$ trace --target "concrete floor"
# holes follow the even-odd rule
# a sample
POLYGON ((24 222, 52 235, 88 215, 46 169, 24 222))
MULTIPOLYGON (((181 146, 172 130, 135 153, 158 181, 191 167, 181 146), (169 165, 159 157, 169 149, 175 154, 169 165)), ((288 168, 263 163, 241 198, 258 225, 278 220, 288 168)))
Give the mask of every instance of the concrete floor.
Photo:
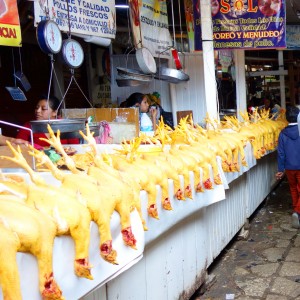
POLYGON ((208 270, 208 279, 207 284, 202 286, 193 296, 190 300, 237 299, 249 300, 254 299, 279 300, 300 299, 300 231, 291 227, 291 216, 292 210, 290 193, 287 181, 283 179, 251 217, 248 235, 244 238, 236 236, 215 261, 208 270))

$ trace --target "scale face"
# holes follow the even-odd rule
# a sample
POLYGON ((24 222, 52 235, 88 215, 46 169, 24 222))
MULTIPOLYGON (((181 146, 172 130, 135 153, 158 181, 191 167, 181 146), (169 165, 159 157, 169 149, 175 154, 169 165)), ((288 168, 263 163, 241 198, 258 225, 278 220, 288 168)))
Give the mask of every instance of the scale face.
POLYGON ((69 39, 63 41, 62 52, 62 56, 65 63, 71 68, 76 68, 80 67, 83 62, 84 58, 84 53, 82 48, 79 42, 75 40, 69 38, 69 39))
POLYGON ((61 50, 62 44, 62 37, 61 32, 58 26, 54 21, 48 20, 43 20, 38 24, 37 31, 37 37, 38 43, 40 47, 45 53, 49 54, 51 53, 56 54, 61 50))

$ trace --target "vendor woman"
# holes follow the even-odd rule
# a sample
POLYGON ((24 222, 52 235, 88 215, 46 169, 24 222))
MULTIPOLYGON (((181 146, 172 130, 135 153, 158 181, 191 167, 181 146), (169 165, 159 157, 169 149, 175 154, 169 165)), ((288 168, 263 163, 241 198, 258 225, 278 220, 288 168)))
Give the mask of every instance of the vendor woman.
POLYGON ((139 108, 140 116, 140 121, 141 119, 141 114, 146 113, 147 113, 148 116, 152 123, 152 130, 155 131, 156 129, 156 123, 158 110, 154 107, 151 107, 150 111, 149 109, 149 105, 147 96, 144 94, 136 92, 136 93, 131 94, 126 100, 123 107, 129 107, 127 108, 134 107, 139 108))
MULTIPOLYGON (((55 119, 59 118, 59 109, 60 103, 59 99, 53 96, 49 96, 48 100, 46 95, 40 97, 40 99, 37 103, 35 109, 35 120, 44 120, 55 119)), ((45 147, 49 147, 49 144, 45 141, 39 139, 42 138, 47 139, 49 134, 41 132, 33 132, 34 147, 38 149, 45 147)), ((17 137, 18 139, 22 139, 26 141, 31 142, 31 136, 29 130, 22 129, 18 132, 17 137)), ((66 140, 61 140, 61 144, 77 144, 79 143, 78 139, 70 139, 66 140)), ((31 125, 29 121, 22 125, 27 128, 31 129, 31 125)))

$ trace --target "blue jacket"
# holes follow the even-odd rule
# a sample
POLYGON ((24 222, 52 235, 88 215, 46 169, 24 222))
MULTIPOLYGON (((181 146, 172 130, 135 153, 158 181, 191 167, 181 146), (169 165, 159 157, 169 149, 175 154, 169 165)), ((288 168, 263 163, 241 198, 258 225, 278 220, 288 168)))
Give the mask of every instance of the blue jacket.
POLYGON ((289 125, 282 130, 279 136, 278 143, 278 149, 277 147, 278 154, 277 158, 278 162, 278 172, 284 172, 284 170, 300 170, 300 138, 298 129, 298 125, 289 125))

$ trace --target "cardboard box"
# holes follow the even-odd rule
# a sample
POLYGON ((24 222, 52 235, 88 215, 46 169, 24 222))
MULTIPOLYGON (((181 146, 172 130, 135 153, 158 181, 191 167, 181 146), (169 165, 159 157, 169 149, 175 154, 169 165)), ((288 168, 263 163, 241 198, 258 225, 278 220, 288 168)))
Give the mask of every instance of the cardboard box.
POLYGON ((129 140, 135 137, 139 136, 139 110, 134 108, 86 108, 82 109, 62 109, 62 117, 70 119, 82 118, 86 119, 91 116, 93 117, 96 122, 107 121, 109 124, 111 129, 110 134, 113 139, 113 143, 121 143, 124 139, 129 140))

